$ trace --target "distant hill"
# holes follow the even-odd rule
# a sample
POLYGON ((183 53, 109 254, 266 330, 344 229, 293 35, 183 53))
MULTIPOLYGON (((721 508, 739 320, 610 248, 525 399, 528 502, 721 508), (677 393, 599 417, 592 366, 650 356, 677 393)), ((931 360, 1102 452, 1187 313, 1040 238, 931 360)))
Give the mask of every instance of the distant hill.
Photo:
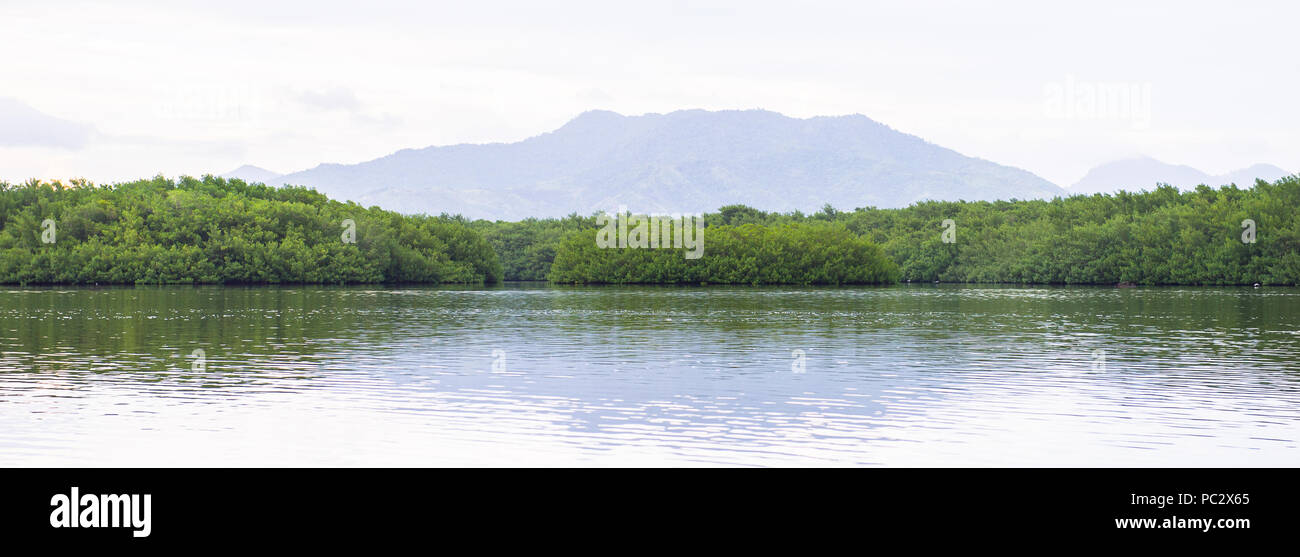
POLYGON ((236 178, 249 182, 274 183, 281 174, 259 167, 250 165, 244 165, 234 170, 220 175, 220 177, 229 179, 236 178))
POLYGON ((1233 183, 1243 187, 1253 185, 1257 179, 1262 179, 1268 182, 1273 182, 1292 173, 1274 165, 1261 163, 1239 170, 1215 177, 1214 181, 1219 183, 1214 185, 1233 183))
POLYGON ((861 115, 798 119, 767 111, 687 111, 626 117, 609 111, 587 111, 555 131, 514 143, 470 144, 405 150, 371 161, 350 165, 328 164, 275 178, 273 183, 311 186, 333 197, 405 212, 458 213, 475 218, 514 219, 616 210, 621 204, 636 212, 701 212, 740 202, 760 209, 815 211, 827 203, 844 210, 863 206, 900 207, 922 200, 975 200, 1044 198, 1064 194, 1064 190, 1027 171, 970 157, 897 131, 861 115))
POLYGON ((1149 157, 1140 157, 1103 164, 1092 169, 1078 182, 1069 188, 1070 194, 1112 193, 1119 190, 1136 191, 1154 189, 1158 183, 1166 183, 1182 189, 1188 189, 1203 184, 1215 187, 1232 183, 1242 187, 1252 186, 1257 178, 1272 182, 1291 173, 1274 165, 1260 164, 1218 176, 1213 176, 1189 166, 1168 164, 1149 157))

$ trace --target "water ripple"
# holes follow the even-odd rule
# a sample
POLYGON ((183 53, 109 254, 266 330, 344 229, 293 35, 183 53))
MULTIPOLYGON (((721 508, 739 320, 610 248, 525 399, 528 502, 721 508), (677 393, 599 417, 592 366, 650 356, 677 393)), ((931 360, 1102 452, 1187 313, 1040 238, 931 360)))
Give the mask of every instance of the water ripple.
POLYGON ((0 464, 28 466, 677 465, 1112 466, 1294 466, 1300 459, 1300 291, 1293 289, 1152 289, 899 286, 894 288, 572 288, 525 286, 497 288, 126 288, 0 289, 0 464))

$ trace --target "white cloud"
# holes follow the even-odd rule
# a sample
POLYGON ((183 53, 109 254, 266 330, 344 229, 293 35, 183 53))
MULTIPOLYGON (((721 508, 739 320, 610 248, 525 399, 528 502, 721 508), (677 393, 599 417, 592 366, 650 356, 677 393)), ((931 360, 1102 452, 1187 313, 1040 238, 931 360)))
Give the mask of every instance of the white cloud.
POLYGON ((361 110, 361 102, 351 90, 341 87, 334 87, 321 91, 303 91, 296 96, 297 101, 311 108, 326 111, 338 110, 350 112, 355 112, 361 110))
MULTIPOLYGON (((38 148, 0 163, 0 179, 24 179, 30 171, 113 181, 154 174, 217 172, 248 163, 291 171, 326 162, 360 162, 406 148, 465 142, 514 141, 554 129, 586 109, 603 108, 629 114, 687 109, 765 108, 798 117, 858 113, 964 153, 1024 168, 1065 186, 1115 153, 1141 153, 1218 172, 1262 161, 1300 170, 1300 114, 1290 96, 1300 85, 1300 59, 1294 56, 1292 25, 1300 4, 1242 1, 1225 8, 1218 4, 1105 0, 1081 6, 1010 0, 995 4, 956 2, 642 2, 375 2, 230 0, 223 2, 125 0, 115 4, 6 0, 0 8, 0 34, 22 54, 0 56, 0 93, 101 132, 73 158, 38 148), (1071 77, 1096 82, 1151 84, 1151 126, 1140 131, 1116 122, 1050 119, 1043 115, 1043 86, 1071 77), (98 144, 126 137, 151 137, 164 143, 156 150, 98 144), (240 148, 196 149, 195 145, 232 145, 240 148)), ((77 133, 11 127, 0 135, 76 146, 77 133)))

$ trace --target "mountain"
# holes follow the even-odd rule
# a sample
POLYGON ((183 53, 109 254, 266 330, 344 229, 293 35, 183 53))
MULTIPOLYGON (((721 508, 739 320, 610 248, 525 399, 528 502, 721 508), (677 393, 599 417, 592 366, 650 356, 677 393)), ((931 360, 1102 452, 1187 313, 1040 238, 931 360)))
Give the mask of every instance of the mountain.
POLYGON ((557 130, 514 143, 467 144, 404 150, 375 160, 352 165, 329 164, 275 178, 277 184, 307 185, 333 197, 405 212, 460 213, 473 218, 515 219, 591 213, 625 206, 633 212, 705 212, 738 202, 762 209, 815 211, 827 203, 844 210, 863 206, 902 207, 925 199, 976 200, 1053 197, 1065 191, 1030 172, 970 157, 897 131, 861 115, 798 119, 763 110, 721 111, 686 110, 663 114, 628 116, 606 111, 584 112, 557 130))
POLYGON ((1292 173, 1274 165, 1261 163, 1239 170, 1215 177, 1216 185, 1232 183, 1243 187, 1254 185, 1256 179, 1262 179, 1268 182, 1273 182, 1292 173))
POLYGON ((1243 187, 1252 186, 1257 178, 1272 181, 1291 174, 1281 168, 1267 164, 1257 164, 1247 168, 1221 175, 1213 176, 1189 166, 1168 164, 1149 157, 1141 157, 1107 163, 1091 169, 1081 180, 1068 188, 1071 194, 1111 193, 1120 190, 1136 191, 1153 189, 1159 183, 1166 183, 1182 189, 1189 189, 1202 184, 1213 186, 1233 184, 1243 187))
POLYGON ((220 175, 221 178, 238 178, 250 183, 254 182, 269 183, 273 182, 282 175, 281 174, 255 166, 249 165, 244 165, 234 170, 220 175))

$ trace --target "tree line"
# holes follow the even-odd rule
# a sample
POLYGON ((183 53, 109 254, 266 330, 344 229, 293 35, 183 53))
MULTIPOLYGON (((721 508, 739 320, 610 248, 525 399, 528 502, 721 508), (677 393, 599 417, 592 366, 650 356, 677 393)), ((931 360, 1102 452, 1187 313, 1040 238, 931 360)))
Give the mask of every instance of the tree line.
POLYGON ((279 188, 207 176, 170 180, 163 177, 101 187, 81 181, 44 183, 36 181, 15 185, 0 182, 0 282, 23 284, 111 284, 438 283, 494 283, 502 277, 502 268, 493 248, 464 218, 412 216, 327 199, 323 194, 301 187, 279 188))
POLYGON ((599 230, 586 230, 570 233, 561 240, 548 278, 559 283, 672 284, 827 284, 831 285, 892 283, 898 281, 899 269, 874 243, 851 232, 841 223, 798 222, 768 225, 750 224, 708 226, 699 236, 698 252, 665 244, 658 248, 602 248, 596 241, 599 230))
POLYGON ((565 283, 846 284, 904 281, 1043 284, 1239 285, 1243 284, 1294 285, 1300 282, 1300 176, 1246 188, 1201 186, 1187 192, 1165 185, 1148 191, 1024 201, 966 202, 927 201, 899 209, 860 208, 846 212, 827 206, 815 213, 774 213, 734 204, 704 215, 704 257, 688 261, 679 249, 601 249, 596 245, 597 215, 507 222, 466 219, 458 216, 407 215, 327 199, 323 194, 301 187, 279 188, 209 177, 169 180, 161 177, 110 186, 32 182, 16 185, 0 182, 0 282, 15 284, 226 283, 489 283, 501 280, 548 280, 565 283))
MULTIPOLYGON (((860 208, 844 212, 827 205, 814 214, 766 212, 742 205, 731 205, 704 215, 707 240, 732 241, 736 227, 751 225, 767 228, 821 223, 839 225, 860 238, 880 247, 887 259, 897 264, 899 280, 973 283, 1112 285, 1128 283, 1146 285, 1298 285, 1300 276, 1300 177, 1290 176, 1271 183, 1260 181, 1250 188, 1201 186, 1185 192, 1164 184, 1149 191, 1074 196, 1047 200, 977 201, 926 201, 901 209, 860 208)), ((599 252, 573 238, 574 230, 596 229, 595 219, 571 215, 564 219, 531 219, 522 223, 476 221, 507 267, 507 280, 540 280, 604 282, 689 282, 696 277, 678 270, 660 275, 648 269, 678 269, 683 263, 659 254, 628 250, 623 255, 599 252), (644 270, 630 270, 632 264, 648 265, 644 270)), ((804 283, 808 277, 779 273, 762 279, 804 283)), ((757 243, 776 241, 770 230, 743 236, 757 243)), ((704 258, 731 257, 727 251, 708 249, 704 258)))

